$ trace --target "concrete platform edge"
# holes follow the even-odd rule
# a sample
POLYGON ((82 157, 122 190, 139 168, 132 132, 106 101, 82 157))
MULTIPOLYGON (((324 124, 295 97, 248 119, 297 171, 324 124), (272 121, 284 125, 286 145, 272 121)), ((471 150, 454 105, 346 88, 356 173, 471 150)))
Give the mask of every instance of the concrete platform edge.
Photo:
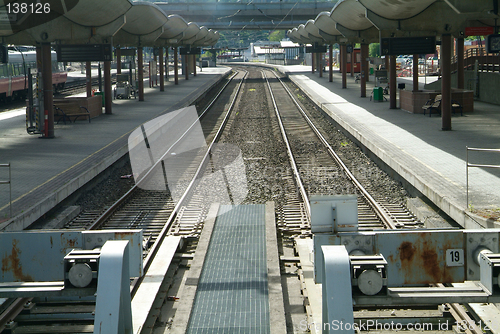
MULTIPOLYGON (((100 173, 113 164, 126 154, 128 151, 127 143, 111 155, 102 160, 101 162, 64 185, 54 192, 13 218, 0 224, 0 231, 18 231, 26 228, 61 202, 100 173)), ((181 100, 178 104, 174 105, 174 109, 184 107, 191 104, 203 95, 206 91, 229 75, 232 69, 228 68, 224 74, 217 75, 198 89, 181 100)), ((163 113, 172 108, 163 111, 163 113)))
POLYGON ((314 280, 314 266, 310 259, 311 259, 311 254, 313 250, 313 239, 308 239, 294 238, 297 252, 300 259, 300 265, 302 269, 304 280, 304 286, 309 305, 308 312, 308 319, 307 328, 311 333, 316 334, 321 333, 322 325, 322 284, 316 284, 314 280))
POLYGON ((166 291, 168 288, 165 283, 168 271, 177 250, 181 242, 182 237, 178 236, 167 236, 162 242, 157 254, 148 270, 144 275, 140 286, 132 299, 131 303, 133 323, 133 329, 132 333, 136 334, 143 333, 151 333, 152 326, 157 318, 158 310, 163 303, 166 296, 166 291), (151 322, 151 326, 147 325, 151 322))
POLYGON ((267 267, 269 299, 270 321, 270 326, 271 333, 286 333, 286 322, 285 315, 283 294, 281 282, 281 277, 276 227, 274 202, 266 202, 265 209, 266 237, 267 267))
POLYGON ((101 161, 101 162, 72 180, 51 194, 11 220, 0 225, 0 230, 9 231, 17 231, 25 229, 31 224, 53 208, 77 190, 95 177, 118 160, 128 152, 128 146, 123 146, 112 155, 101 161))

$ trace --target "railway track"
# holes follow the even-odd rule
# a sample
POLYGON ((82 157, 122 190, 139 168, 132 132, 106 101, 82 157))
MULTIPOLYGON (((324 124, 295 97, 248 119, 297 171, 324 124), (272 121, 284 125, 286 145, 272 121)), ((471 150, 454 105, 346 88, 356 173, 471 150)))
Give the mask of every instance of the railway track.
MULTIPOLYGON (((170 235, 180 235, 186 238, 195 239, 201 231, 203 221, 210 204, 202 194, 196 191, 200 183, 196 181, 201 178, 206 169, 211 169, 213 164, 210 160, 212 148, 219 139, 231 113, 246 73, 236 72, 226 83, 200 114, 198 119, 209 145, 194 156, 187 155, 188 162, 179 159, 178 163, 185 169, 181 179, 177 183, 185 184, 181 196, 173 199, 169 191, 156 191, 141 189, 142 185, 148 181, 161 159, 122 197, 104 212, 86 212, 67 224, 64 228, 84 230, 89 229, 143 229, 144 268, 146 272, 164 238, 170 235), (228 108, 223 107, 227 101, 231 101, 228 108), (209 112, 218 103, 217 108, 209 112)), ((15 323, 16 329, 11 333, 41 333, 45 330, 56 332, 73 333, 93 333, 93 314, 95 303, 95 297, 77 301, 60 298, 46 298, 29 304, 29 310, 27 310, 27 299, 19 299, 4 303, 6 312, 0 311, 0 326, 5 323, 6 328, 14 326, 12 321, 13 315, 20 312, 29 313, 28 315, 17 315, 15 323), (45 318, 39 314, 46 314, 45 318)), ((132 296, 137 290, 142 279, 132 281, 132 296)), ((165 152, 164 156, 177 149, 175 145, 165 152)), ((174 261, 172 265, 179 265, 179 261, 174 261)))
MULTIPOLYGON (((282 208, 281 219, 280 223, 282 230, 295 237, 299 235, 302 237, 310 235, 310 227, 307 223, 307 219, 310 215, 310 208, 308 204, 308 193, 303 185, 308 183, 308 175, 302 170, 320 169, 320 174, 342 174, 340 182, 345 178, 352 182, 357 194, 362 196, 358 208, 359 230, 398 229, 420 228, 424 226, 405 208, 395 203, 391 203, 382 198, 372 197, 370 193, 377 193, 369 186, 365 188, 349 169, 328 142, 319 128, 315 126, 311 118, 296 99, 290 90, 274 71, 263 70, 262 73, 268 86, 281 131, 288 150, 288 154, 294 171, 294 181, 300 195, 293 199, 293 203, 282 208), (301 152, 300 146, 308 148, 305 154, 301 152), (323 145, 323 152, 318 148, 323 145)), ((368 324, 378 322, 388 324, 397 320, 401 323, 412 324, 413 319, 426 319, 427 324, 434 324, 437 328, 443 323, 461 324, 465 333, 472 334, 482 333, 481 329, 476 325, 478 317, 464 310, 472 308, 454 303, 446 303, 437 309, 408 307, 395 310, 355 309, 354 316, 355 320, 369 328, 368 324)), ((379 333, 389 333, 393 330, 384 330, 388 326, 374 329, 379 333)), ((309 303, 305 301, 306 308, 311 314, 309 303)), ((446 326, 447 331, 453 332, 452 327, 446 326)), ((307 291, 302 292, 307 299, 307 291)), ((432 327, 429 332, 437 332, 432 327)), ((315 191, 321 192, 319 188, 315 191)))
MULTIPOLYGON (((355 171, 351 173, 331 146, 321 128, 311 131, 309 123, 314 123, 314 118, 306 109, 300 115, 301 104, 287 86, 278 78, 272 76, 265 70, 269 79, 265 86, 270 90, 267 94, 273 97, 274 113, 283 120, 282 126, 274 119, 261 118, 263 123, 270 123, 273 133, 285 132, 290 150, 289 156, 297 162, 295 167, 286 168, 279 174, 284 200, 278 203, 276 212, 277 222, 284 243, 295 237, 310 237, 308 194, 356 193, 360 195, 366 193, 370 195, 359 202, 360 229, 415 228, 421 225, 401 204, 388 201, 367 182, 357 181, 360 185, 353 185, 355 171), (337 183, 344 185, 338 189, 337 183)), ((183 170, 181 182, 183 189, 193 188, 202 190, 176 196, 174 201, 168 192, 143 189, 139 186, 131 190, 112 206, 103 211, 86 212, 65 226, 72 229, 110 229, 122 228, 144 229, 144 267, 146 271, 164 237, 171 235, 180 235, 191 241, 186 257, 192 256, 209 205, 217 199, 206 195, 202 182, 203 170, 218 170, 214 158, 210 159, 209 149, 204 153, 192 155, 179 165, 183 170)), ((84 333, 93 331, 93 298, 78 302, 52 298, 27 303, 19 299, 18 307, 26 312, 15 320, 19 323, 26 322, 26 330, 44 326, 58 327, 66 333, 84 333)), ((243 72, 237 73, 232 81, 228 81, 226 90, 221 89, 219 94, 200 115, 202 131, 207 142, 214 143, 221 138, 224 127, 234 130, 232 123, 239 113, 243 114, 248 107, 247 101, 241 102, 240 90, 255 91, 264 81, 259 71, 247 80, 243 72), (216 112, 204 113, 214 104, 216 112), (229 112, 234 106, 232 117, 229 112)), ((247 163, 257 161, 264 164, 272 159, 260 153, 250 156, 244 152, 243 156, 247 163)), ((361 317, 375 318, 368 310, 359 310, 361 317)), ((253 148, 261 144, 258 140, 244 138, 253 148)), ((136 292, 141 282, 140 278, 132 283, 132 294, 136 292)), ((408 319, 423 315, 417 311, 408 313, 408 319)), ((437 320, 443 314, 433 311, 432 316, 437 320)), ((254 120, 260 117, 253 114, 244 120, 254 120)), ((171 266, 179 266, 181 260, 175 260, 171 266)), ((389 310, 387 318, 395 316, 389 310)), ((166 153, 177 151, 173 148, 166 153)), ((148 182, 148 177, 144 177, 144 182, 148 182)), ((23 333, 19 330, 12 333, 23 333)), ((237 134, 239 138, 245 135, 237 134)), ((253 201, 247 199, 245 203, 253 201)))
POLYGON ((305 228, 302 217, 310 217, 309 194, 341 194, 354 193, 358 194, 358 202, 359 230, 407 228, 413 228, 422 226, 410 211, 395 203, 388 202, 384 199, 372 195, 374 189, 367 189, 353 174, 328 142, 328 141, 285 84, 274 72, 264 70, 262 72, 268 86, 283 137, 287 147, 297 188, 300 195, 300 200, 294 199, 294 203, 287 207, 282 216, 286 219, 282 224, 290 230, 292 226, 298 227, 296 217, 300 216, 301 235, 305 228), (343 184, 342 190, 335 189, 337 184, 343 184), (288 215, 293 219, 288 223, 288 215), (293 209, 292 205, 299 206, 293 209))

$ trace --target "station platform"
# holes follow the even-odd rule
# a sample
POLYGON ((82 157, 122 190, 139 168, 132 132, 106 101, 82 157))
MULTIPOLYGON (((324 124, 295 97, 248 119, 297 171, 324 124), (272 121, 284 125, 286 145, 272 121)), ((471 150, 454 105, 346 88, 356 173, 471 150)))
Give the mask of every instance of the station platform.
MULTIPOLYGON (((378 102, 369 99, 375 84, 375 78, 371 76, 367 86, 367 97, 360 97, 360 86, 348 73, 347 88, 342 90, 340 71, 334 71, 332 82, 329 82, 327 70, 320 78, 318 73, 311 73, 311 66, 274 66, 284 73, 301 89, 330 117, 361 144, 430 200, 440 209, 464 227, 469 228, 500 227, 500 222, 479 215, 479 212, 487 217, 497 216, 500 209, 500 169, 469 168, 469 206, 466 197, 466 147, 500 149, 500 106, 474 101, 474 112, 452 117, 452 131, 441 131, 441 116, 434 115, 413 114, 400 109, 390 109, 388 101, 378 102)), ((495 165, 500 165, 500 152, 469 152, 469 163, 495 165)), ((406 89, 412 89, 412 78, 398 78, 398 83, 406 83, 406 89)), ((420 89, 423 89, 423 82, 434 79, 421 77, 419 81, 420 89)))
MULTIPOLYGON (((21 230, 46 213, 53 207, 127 153, 128 135, 140 125, 164 113, 188 106, 231 71, 228 67, 219 66, 214 68, 205 68, 195 76, 190 75, 189 80, 185 80, 183 76, 179 75, 179 85, 175 86, 171 75, 165 85, 165 92, 159 92, 159 86, 145 89, 145 101, 133 100, 113 100, 112 115, 103 114, 90 122, 83 120, 72 123, 54 125, 55 139, 40 139, 38 135, 30 135, 26 132, 24 108, 0 113, 0 164, 11 163, 12 211, 14 219, 10 219, 9 196, 9 184, 0 184, 0 230, 10 231, 21 230)), ((0 181, 8 180, 8 168, 0 168, 0 181)))

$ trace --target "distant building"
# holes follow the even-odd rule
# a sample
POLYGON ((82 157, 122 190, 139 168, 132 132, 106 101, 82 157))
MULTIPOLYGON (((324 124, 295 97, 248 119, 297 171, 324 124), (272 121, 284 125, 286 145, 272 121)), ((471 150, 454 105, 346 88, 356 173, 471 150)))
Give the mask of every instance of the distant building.
POLYGON ((266 42, 260 41, 255 43, 251 43, 250 50, 251 48, 251 59, 255 61, 265 61, 266 63, 277 64, 287 64, 285 65, 302 64, 304 57, 304 47, 301 46, 288 40, 284 40, 279 42, 265 41, 266 42))

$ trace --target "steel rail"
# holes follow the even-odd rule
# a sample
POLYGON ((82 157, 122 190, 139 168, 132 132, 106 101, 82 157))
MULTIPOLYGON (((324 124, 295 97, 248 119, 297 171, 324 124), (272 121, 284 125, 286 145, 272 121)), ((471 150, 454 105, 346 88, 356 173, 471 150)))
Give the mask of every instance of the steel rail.
POLYGON ((278 119, 278 124, 285 144, 287 148, 287 154, 289 158, 293 173, 296 185, 305 205, 306 211, 310 221, 311 217, 310 204, 308 199, 308 195, 302 182, 298 168, 294 158, 288 138, 285 131, 281 116, 280 116, 278 107, 272 90, 265 71, 261 71, 261 72, 265 79, 270 93, 274 108, 275 113, 278 119))
POLYGON ((165 157, 169 153, 173 146, 177 144, 189 131, 206 113, 222 93, 227 86, 231 81, 239 72, 235 72, 229 79, 214 98, 199 116, 197 120, 191 124, 191 125, 177 141, 168 148, 165 152, 147 172, 136 182, 134 186, 121 197, 111 206, 98 218, 94 222, 89 228, 91 230, 98 229, 126 200, 130 198, 133 193, 139 188, 142 183, 146 181, 153 171, 158 165, 165 157))
POLYGON ((396 229, 396 225, 394 223, 393 218, 388 215, 385 211, 379 204, 369 193, 360 182, 356 178, 324 137, 305 112, 288 88, 278 76, 274 73, 276 77, 280 82, 294 102, 297 107, 306 121, 310 126, 313 130, 319 139, 327 149, 328 152, 336 162, 344 171, 348 177, 355 185, 362 194, 367 199, 368 203, 386 226, 390 229, 396 229))
POLYGON ((329 154, 344 171, 351 181, 367 200, 367 202, 384 224, 390 229, 396 229, 396 226, 392 217, 386 213, 386 212, 374 198, 369 193, 356 178, 344 163, 318 129, 307 115, 288 88, 278 76, 273 72, 275 76, 279 81, 301 113, 304 118, 319 139, 326 148, 329 154))
MULTIPOLYGON (((163 241, 171 225, 180 209, 184 204, 184 202, 192 190, 198 176, 209 161, 211 150, 215 143, 219 140, 233 110, 235 103, 248 72, 247 71, 239 84, 229 107, 219 129, 207 149, 201 163, 199 165, 191 181, 175 206, 170 216, 150 250, 144 261, 144 272, 146 272, 163 241)), ((134 294, 136 290, 134 285, 133 292, 134 294)), ((216 98, 218 98, 220 94, 218 94, 216 98)))
POLYGON ((0 332, 2 332, 11 320, 12 322, 16 316, 23 311, 24 305, 25 305, 30 302, 33 298, 16 298, 0 315, 0 332))

